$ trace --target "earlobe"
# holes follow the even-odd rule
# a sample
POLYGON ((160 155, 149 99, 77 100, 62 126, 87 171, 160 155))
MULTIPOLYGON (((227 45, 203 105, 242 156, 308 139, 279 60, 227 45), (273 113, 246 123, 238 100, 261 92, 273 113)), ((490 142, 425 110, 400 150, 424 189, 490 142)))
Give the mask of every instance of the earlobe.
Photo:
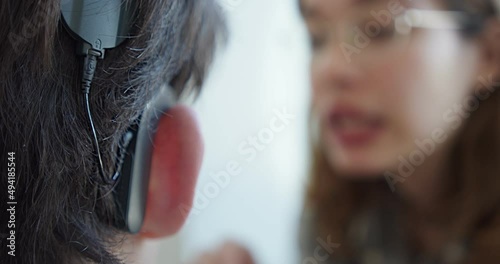
POLYGON ((171 108, 161 119, 154 140, 154 147, 151 165, 150 179, 144 224, 139 235, 148 238, 156 238, 168 236, 177 232, 182 226, 189 210, 192 206, 195 185, 201 164, 203 153, 203 144, 198 125, 192 110, 184 106, 178 106, 171 108))

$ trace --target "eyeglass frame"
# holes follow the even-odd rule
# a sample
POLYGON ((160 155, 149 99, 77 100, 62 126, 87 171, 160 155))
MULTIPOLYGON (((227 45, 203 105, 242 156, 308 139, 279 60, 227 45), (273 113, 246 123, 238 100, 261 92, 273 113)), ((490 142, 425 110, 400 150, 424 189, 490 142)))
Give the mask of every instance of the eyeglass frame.
MULTIPOLYGON (((402 14, 396 15, 391 22, 394 23, 394 31, 393 36, 409 36, 415 28, 427 29, 450 30, 460 30, 464 29, 464 26, 470 17, 466 12, 460 11, 437 10, 423 9, 417 9, 411 8, 403 11, 402 14)), ((354 53, 359 54, 364 47, 358 47, 358 45, 344 41, 340 45, 349 64, 352 60, 345 55, 346 49, 342 45, 348 45, 358 51, 354 53)), ((374 35, 376 36, 370 36, 362 31, 358 26, 354 26, 352 32, 360 32, 370 39, 375 37, 381 33, 379 32, 374 35)), ((355 38, 354 34, 350 37, 355 38)), ((370 45, 368 42, 366 45, 370 45)))

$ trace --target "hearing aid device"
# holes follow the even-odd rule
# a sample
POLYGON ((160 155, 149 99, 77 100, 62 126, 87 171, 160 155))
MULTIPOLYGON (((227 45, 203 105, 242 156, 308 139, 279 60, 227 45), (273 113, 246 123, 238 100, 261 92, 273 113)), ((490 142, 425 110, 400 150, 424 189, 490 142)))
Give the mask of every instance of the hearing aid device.
POLYGON ((86 97, 88 115, 95 141, 96 149, 100 165, 100 173, 105 183, 112 180, 115 188, 113 193, 117 210, 117 217, 114 223, 116 228, 132 233, 140 232, 144 219, 154 136, 159 121, 163 113, 167 111, 169 99, 166 88, 162 88, 160 94, 156 96, 154 100, 147 105, 140 118, 136 124, 132 125, 122 137, 117 157, 116 170, 112 177, 107 177, 104 172, 103 164, 100 153, 98 138, 93 122, 89 104, 88 96, 98 59, 104 59, 105 50, 115 48, 130 36, 135 13, 134 1, 112 0, 63 0, 61 4, 61 14, 64 25, 72 37, 78 41, 77 55, 84 56, 84 63, 82 83, 82 89, 86 97))

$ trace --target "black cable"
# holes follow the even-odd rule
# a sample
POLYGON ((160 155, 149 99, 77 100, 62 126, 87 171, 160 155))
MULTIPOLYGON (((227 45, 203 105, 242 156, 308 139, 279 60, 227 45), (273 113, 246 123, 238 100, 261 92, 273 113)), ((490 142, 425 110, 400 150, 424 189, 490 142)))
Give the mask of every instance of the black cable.
POLYGON ((97 63, 97 59, 101 54, 100 52, 90 49, 87 56, 85 56, 84 61, 82 79, 82 92, 84 93, 86 110, 93 135, 95 147, 99 164, 99 173, 104 184, 108 184, 110 183, 105 176, 104 169, 98 138, 93 119, 91 112, 89 100, 89 95, 92 81, 94 76, 97 63))
POLYGON ((92 81, 94 77, 95 71, 97 64, 97 58, 101 53, 97 51, 90 49, 87 54, 84 58, 83 70, 82 79, 82 92, 85 94, 89 94, 91 86, 92 81))
POLYGON ((96 131, 91 112, 89 102, 89 93, 85 93, 85 97, 86 109, 91 128, 92 130, 94 141, 99 163, 99 170, 102 180, 106 183, 107 181, 104 175, 103 165, 102 158, 100 151, 100 149, 96 131))
POLYGON ((93 136, 93 139, 99 164, 98 165, 99 173, 104 184, 116 184, 120 176, 126 153, 127 148, 133 137, 133 133, 129 132, 125 133, 120 141, 115 171, 111 179, 107 179, 105 175, 104 167, 97 134, 90 106, 89 97, 92 81, 94 77, 97 64, 97 58, 102 58, 102 53, 96 50, 89 49, 84 59, 82 79, 82 90, 84 97, 86 110, 93 136))

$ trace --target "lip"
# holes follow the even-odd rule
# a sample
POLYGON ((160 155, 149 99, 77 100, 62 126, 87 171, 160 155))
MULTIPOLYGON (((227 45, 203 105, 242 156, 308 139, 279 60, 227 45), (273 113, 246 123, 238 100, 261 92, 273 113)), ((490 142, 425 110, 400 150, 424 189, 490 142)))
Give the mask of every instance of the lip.
POLYGON ((339 105, 332 108, 327 115, 328 128, 332 135, 335 142, 344 147, 350 148, 366 146, 374 142, 378 135, 383 131, 384 125, 383 119, 375 114, 350 105, 339 105))

